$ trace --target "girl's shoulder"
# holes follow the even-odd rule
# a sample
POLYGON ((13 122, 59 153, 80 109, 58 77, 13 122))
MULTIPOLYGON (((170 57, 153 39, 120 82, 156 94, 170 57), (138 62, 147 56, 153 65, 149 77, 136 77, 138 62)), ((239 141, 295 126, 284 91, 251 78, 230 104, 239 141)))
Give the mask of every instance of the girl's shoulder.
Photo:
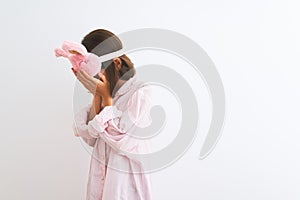
POLYGON ((131 96, 135 93, 137 92, 140 93, 148 95, 152 94, 153 88, 151 83, 139 80, 137 80, 134 84, 131 91, 131 95, 129 96, 131 96))

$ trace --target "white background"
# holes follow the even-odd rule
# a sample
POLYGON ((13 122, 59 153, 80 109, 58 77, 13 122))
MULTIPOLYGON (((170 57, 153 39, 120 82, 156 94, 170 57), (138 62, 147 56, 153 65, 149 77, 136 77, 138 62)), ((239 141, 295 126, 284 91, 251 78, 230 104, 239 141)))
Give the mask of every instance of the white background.
MULTIPOLYGON (((255 200, 296 200, 300 198, 300 160, 299 156, 300 82, 299 55, 300 51, 299 2, 295 0, 277 1, 258 0, 246 1, 237 0, 185 1, 158 0, 146 1, 39 1, 29 0, 27 1, 2 1, 0 10, 1 30, 0 42, 1 46, 1 91, 0 190, 0 199, 21 200, 80 200, 85 199, 86 187, 90 156, 82 146, 79 139, 74 137, 71 127, 73 120, 73 90, 76 80, 71 71, 68 61, 55 59, 53 49, 61 45, 63 40, 80 41, 85 34, 94 29, 101 28, 107 29, 117 34, 135 29, 149 27, 169 29, 186 35, 203 47, 214 62, 222 78, 226 94, 227 106, 226 121, 221 139, 212 153, 204 160, 197 160, 209 124, 210 110, 210 101, 202 81, 196 79, 191 72, 190 79, 199 98, 200 122, 201 131, 191 147, 183 157, 171 166, 153 174, 154 192, 154 200, 172 199, 207 200, 255 200)), ((150 59, 145 63, 169 63, 168 58, 156 55, 156 59, 150 59)), ((172 64, 174 68, 187 72, 189 66, 182 66, 179 61, 172 64)), ((137 54, 131 57, 137 65, 145 64, 137 54)))

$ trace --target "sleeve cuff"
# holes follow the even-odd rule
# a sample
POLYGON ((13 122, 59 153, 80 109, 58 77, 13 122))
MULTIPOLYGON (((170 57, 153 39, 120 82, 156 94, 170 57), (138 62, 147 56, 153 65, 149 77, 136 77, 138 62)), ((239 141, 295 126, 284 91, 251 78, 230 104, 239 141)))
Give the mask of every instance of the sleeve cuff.
POLYGON ((75 114, 74 121, 72 126, 75 136, 83 136, 87 137, 89 136, 87 130, 87 122, 88 114, 91 108, 92 103, 90 103, 84 107, 75 114))
POLYGON ((108 125, 108 121, 109 121, 115 118, 121 117, 122 113, 122 111, 117 108, 117 107, 113 105, 111 106, 105 106, 101 112, 97 115, 95 116, 93 120, 89 121, 88 126, 88 128, 90 134, 94 137, 99 137, 99 134, 103 132, 107 127, 108 125), (90 129, 89 127, 92 126, 93 128, 94 129, 90 129))

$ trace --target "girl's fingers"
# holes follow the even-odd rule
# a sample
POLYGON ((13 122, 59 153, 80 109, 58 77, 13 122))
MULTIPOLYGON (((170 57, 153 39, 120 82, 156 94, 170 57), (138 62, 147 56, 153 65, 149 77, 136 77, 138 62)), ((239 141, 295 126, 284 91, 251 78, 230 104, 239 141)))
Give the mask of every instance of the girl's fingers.
POLYGON ((83 82, 87 83, 88 81, 82 70, 79 70, 77 74, 79 80, 83 81, 83 82))
POLYGON ((97 85, 97 81, 95 81, 96 79, 87 74, 85 71, 81 70, 79 70, 77 74, 77 79, 83 84, 86 89, 87 89, 92 93, 94 93, 96 89, 97 85))
POLYGON ((81 82, 82 78, 82 74, 81 71, 78 71, 77 73, 77 77, 81 82))
POLYGON ((83 77, 82 70, 79 70, 77 73, 78 76, 83 77))
POLYGON ((92 79, 90 78, 92 77, 83 70, 79 70, 81 71, 83 76, 87 79, 92 79))
POLYGON ((85 77, 83 75, 81 71, 78 71, 77 74, 77 78, 82 84, 87 85, 87 81, 85 77))
POLYGON ((105 76, 101 73, 98 74, 98 75, 101 81, 105 83, 106 81, 106 80, 105 76))

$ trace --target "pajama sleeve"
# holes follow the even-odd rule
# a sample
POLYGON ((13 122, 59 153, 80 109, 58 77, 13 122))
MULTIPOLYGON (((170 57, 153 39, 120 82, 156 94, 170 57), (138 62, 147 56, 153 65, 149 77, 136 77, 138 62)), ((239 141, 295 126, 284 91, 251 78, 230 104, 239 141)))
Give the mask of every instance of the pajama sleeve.
POLYGON ((135 127, 142 128, 146 127, 150 125, 152 121, 150 117, 151 102, 151 98, 152 90, 150 86, 145 86, 136 90, 130 97, 125 107, 122 111, 115 106, 108 106, 104 107, 102 111, 92 120, 88 122, 87 131, 90 136, 94 138, 100 138, 104 140, 104 142, 111 146, 118 154, 126 155, 126 152, 135 153, 141 153, 142 149, 147 147, 143 144, 143 139, 137 139, 128 134, 137 128, 135 127))
POLYGON ((92 104, 90 103, 81 109, 75 114, 74 121, 72 126, 74 134, 78 137, 80 136, 84 141, 84 142, 88 144, 89 146, 94 147, 96 140, 96 138, 91 137, 89 134, 87 130, 87 125, 88 115, 90 111, 91 107, 92 104))

